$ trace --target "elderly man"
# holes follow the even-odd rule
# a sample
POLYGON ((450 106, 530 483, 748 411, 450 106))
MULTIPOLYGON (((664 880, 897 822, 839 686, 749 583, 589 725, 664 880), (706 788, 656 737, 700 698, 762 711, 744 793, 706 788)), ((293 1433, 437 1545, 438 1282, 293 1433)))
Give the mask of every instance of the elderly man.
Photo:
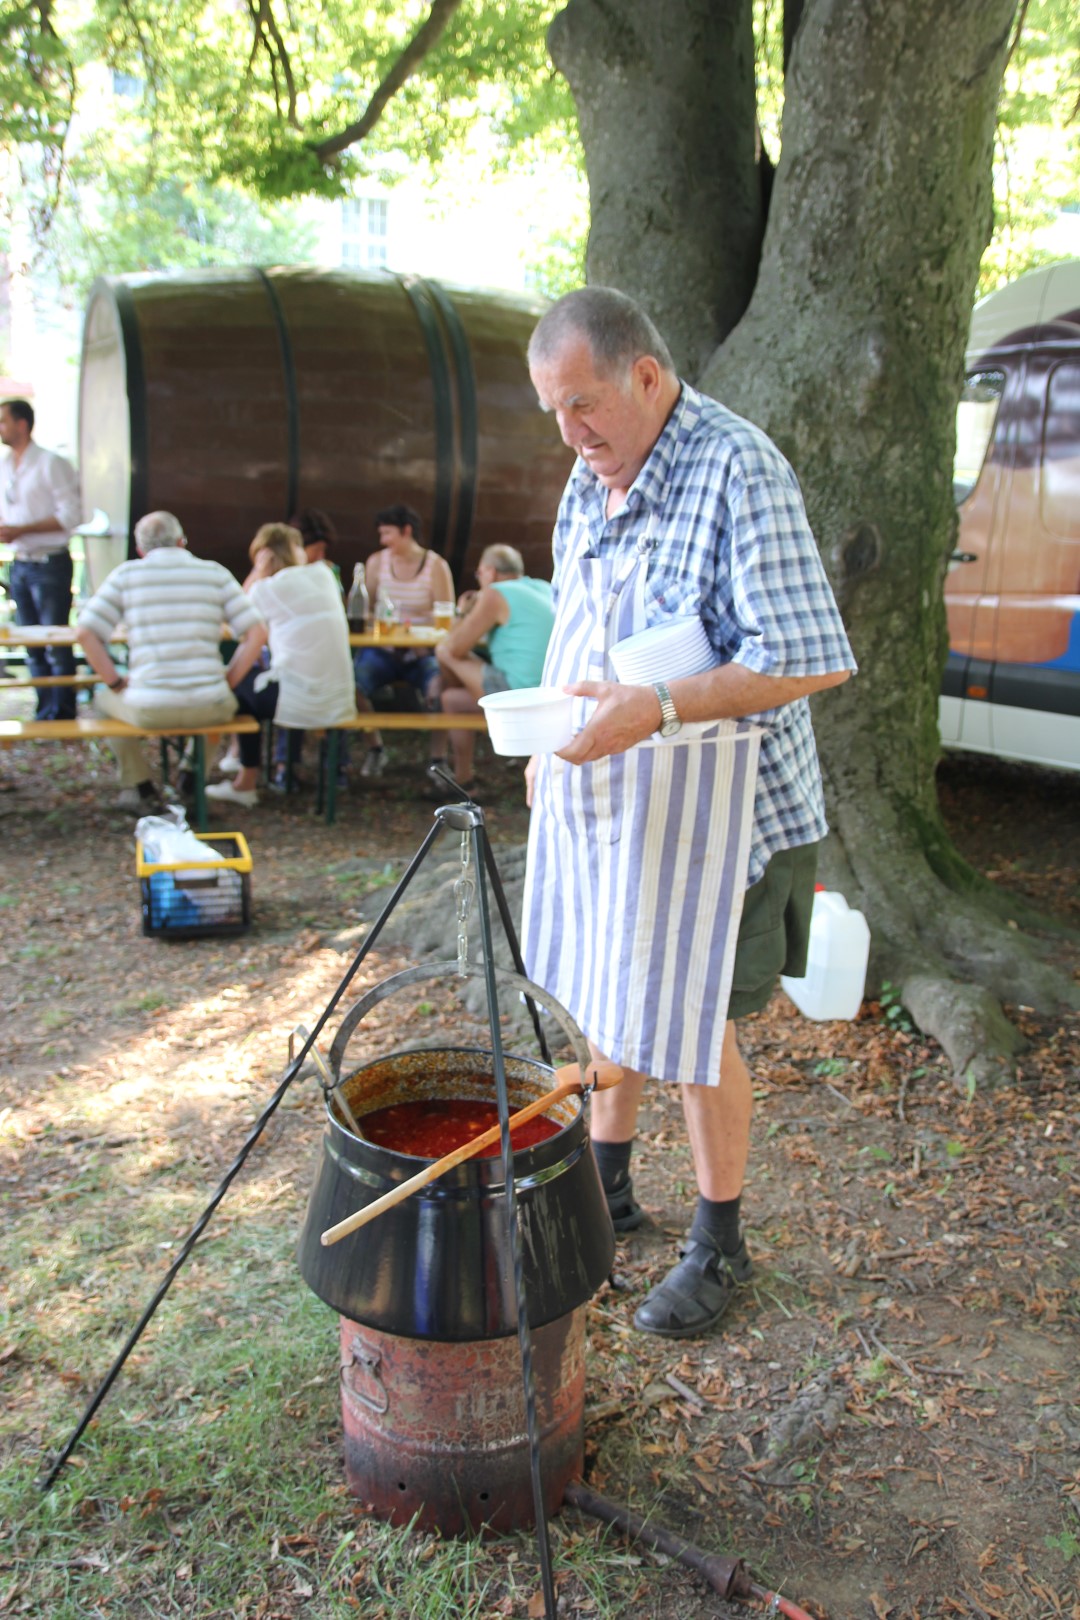
POLYGON ((581 729, 563 753, 530 763, 531 819, 523 936, 527 971, 570 1009, 594 1048, 630 1070, 620 1085, 593 1097, 593 1143, 617 1231, 641 1224, 629 1172, 638 1107, 648 1076, 680 1084, 699 1197, 681 1259, 640 1305, 633 1321, 640 1330, 677 1338, 709 1332, 753 1267, 740 1228, 740 1200, 749 1150, 752 1090, 733 1021, 764 1006, 780 972, 803 972, 818 842, 827 830, 807 696, 845 681, 855 665, 790 468, 764 433, 679 380, 662 338, 635 302, 608 288, 586 288, 565 296, 544 315, 530 340, 530 369, 536 392, 578 458, 563 496, 554 537, 556 620, 543 678, 574 693, 581 729), (618 684, 607 656, 612 644, 673 616, 700 618, 716 661, 705 673, 642 684, 618 684), (761 744, 755 787, 752 750, 761 744))
MULTIPOLYGON (((106 687, 95 696, 94 707, 101 713, 135 725, 183 733, 185 728, 225 723, 234 717, 238 704, 233 689, 257 660, 265 635, 263 619, 233 576, 221 564, 192 556, 178 518, 160 510, 143 517, 134 527, 138 559, 125 562, 108 575, 99 591, 84 605, 78 620, 79 638, 89 662, 106 687), (108 650, 108 641, 123 620, 128 637, 128 672, 119 673, 108 650), (222 624, 227 623, 240 642, 226 670, 220 654, 222 624)), ((147 774, 143 746, 139 740, 114 739, 111 744, 119 765, 121 790, 116 807, 142 813, 154 807, 158 798, 147 774)))
MULTIPOLYGON (((536 686, 540 680, 554 619, 551 585, 547 581, 525 577, 522 555, 510 545, 496 544, 485 548, 475 573, 480 587, 464 616, 435 649, 443 673, 442 710, 447 713, 479 713, 478 699, 486 693, 536 686), (473 649, 485 641, 488 657, 483 659, 473 649)), ((465 791, 473 791, 474 732, 465 729, 449 733, 452 772, 465 791)))
MULTIPOLYGON (((14 556, 9 579, 18 625, 67 625, 72 605, 72 560, 68 548, 70 531, 79 524, 82 515, 78 479, 73 467, 62 457, 33 443, 34 410, 26 400, 17 398, 0 403, 0 441, 10 450, 0 477, 0 541, 12 546, 14 556)), ((27 648, 28 665, 34 678, 74 675, 75 662, 71 647, 27 648)), ((75 718, 75 688, 58 685, 37 687, 37 718, 45 720, 75 718)))

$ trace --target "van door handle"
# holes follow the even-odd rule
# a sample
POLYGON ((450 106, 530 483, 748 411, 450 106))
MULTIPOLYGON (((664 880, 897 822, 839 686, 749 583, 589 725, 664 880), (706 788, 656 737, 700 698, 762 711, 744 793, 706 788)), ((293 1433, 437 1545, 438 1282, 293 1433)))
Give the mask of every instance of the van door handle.
POLYGON ((954 563, 971 563, 979 560, 978 555, 973 553, 962 551, 953 551, 950 556, 950 561, 954 563))

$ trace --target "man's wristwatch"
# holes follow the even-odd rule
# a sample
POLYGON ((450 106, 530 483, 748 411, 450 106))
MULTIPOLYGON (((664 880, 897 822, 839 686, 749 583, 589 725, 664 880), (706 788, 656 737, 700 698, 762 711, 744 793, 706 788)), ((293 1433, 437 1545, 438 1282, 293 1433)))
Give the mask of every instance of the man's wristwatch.
POLYGON ((122 675, 119 675, 116 680, 108 684, 110 691, 118 691, 125 683, 126 677, 122 675))
POLYGON ((660 704, 661 713, 660 736, 666 738, 673 736, 681 730, 682 722, 678 714, 666 683, 655 681, 652 685, 660 704))

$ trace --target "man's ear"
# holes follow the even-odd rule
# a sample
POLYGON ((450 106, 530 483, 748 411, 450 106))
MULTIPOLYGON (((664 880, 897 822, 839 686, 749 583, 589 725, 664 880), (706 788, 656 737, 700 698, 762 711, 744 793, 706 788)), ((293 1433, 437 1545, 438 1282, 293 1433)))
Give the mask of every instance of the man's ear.
POLYGON ((664 373, 654 356, 642 355, 633 363, 632 374, 635 382, 648 400, 652 401, 660 394, 664 373))

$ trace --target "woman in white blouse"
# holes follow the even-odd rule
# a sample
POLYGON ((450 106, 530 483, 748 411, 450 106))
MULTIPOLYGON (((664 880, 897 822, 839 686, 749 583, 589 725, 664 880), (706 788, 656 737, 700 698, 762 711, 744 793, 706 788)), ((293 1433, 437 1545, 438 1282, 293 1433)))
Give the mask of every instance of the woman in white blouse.
MULTIPOLYGON (((269 669, 254 668, 259 648, 253 649, 252 664, 233 688, 241 711, 295 729, 330 727, 355 715, 355 692, 348 626, 340 590, 331 570, 322 564, 307 565, 300 532, 287 524, 271 523, 260 527, 248 550, 253 566, 247 587, 252 603, 263 617, 270 654, 269 669)), ((241 768, 233 780, 207 786, 207 797, 252 807, 256 804, 261 745, 260 735, 240 736, 241 768)))

